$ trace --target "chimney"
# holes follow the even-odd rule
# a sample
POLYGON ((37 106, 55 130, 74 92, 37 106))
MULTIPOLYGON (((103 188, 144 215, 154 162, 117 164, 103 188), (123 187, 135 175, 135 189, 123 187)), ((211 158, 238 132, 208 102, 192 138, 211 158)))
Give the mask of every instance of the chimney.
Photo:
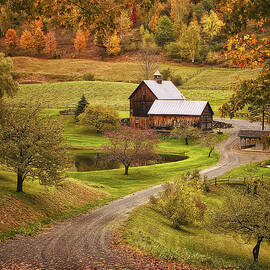
POLYGON ((162 77, 161 73, 157 70, 154 74, 154 79, 158 84, 162 84, 162 77))

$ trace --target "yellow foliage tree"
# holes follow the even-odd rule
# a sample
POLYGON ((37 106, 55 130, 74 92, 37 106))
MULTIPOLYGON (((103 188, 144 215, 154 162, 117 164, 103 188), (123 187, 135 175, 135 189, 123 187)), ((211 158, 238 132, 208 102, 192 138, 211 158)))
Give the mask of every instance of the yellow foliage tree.
POLYGON ((46 45, 46 38, 43 32, 41 27, 37 27, 33 32, 34 44, 35 49, 37 52, 37 54, 40 54, 44 49, 46 45))
POLYGON ((110 55, 118 55, 120 52, 121 51, 120 40, 119 35, 118 37, 116 30, 113 35, 109 37, 107 41, 105 42, 106 50, 107 54, 110 55))
POLYGON ((203 17, 202 21, 203 27, 203 32, 207 34, 210 37, 211 41, 214 37, 214 36, 218 35, 221 29, 224 25, 224 23, 220 20, 215 12, 211 10, 209 15, 207 14, 203 17))

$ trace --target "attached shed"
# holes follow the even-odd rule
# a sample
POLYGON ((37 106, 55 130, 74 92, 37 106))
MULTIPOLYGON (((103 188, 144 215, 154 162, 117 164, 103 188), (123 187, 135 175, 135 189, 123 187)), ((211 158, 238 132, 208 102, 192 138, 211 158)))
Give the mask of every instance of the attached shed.
POLYGON ((129 98, 130 100, 130 124, 132 127, 145 128, 165 128, 169 129, 180 124, 180 122, 187 121, 195 124, 204 130, 211 130, 213 121, 213 111, 208 101, 187 101, 185 98, 171 81, 162 81, 161 74, 157 71, 154 75, 154 80, 146 80, 142 81, 129 98))
POLYGON ((238 135, 240 139, 240 145, 241 149, 253 148, 256 150, 264 150, 262 141, 263 137, 269 136, 270 135, 270 131, 260 130, 240 130, 238 134, 238 135))

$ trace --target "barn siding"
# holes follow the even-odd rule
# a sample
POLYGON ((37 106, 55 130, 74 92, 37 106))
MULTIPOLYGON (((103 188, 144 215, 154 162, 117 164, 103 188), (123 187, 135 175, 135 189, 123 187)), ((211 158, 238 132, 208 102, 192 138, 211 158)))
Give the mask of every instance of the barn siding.
POLYGON ((213 113, 211 109, 209 104, 208 103, 204 110, 201 116, 200 117, 200 124, 199 124, 201 129, 204 130, 212 130, 213 126, 213 113))
POLYGON ((200 121, 200 116, 193 116, 175 115, 150 115, 149 118, 149 126, 153 128, 162 128, 173 127, 178 125, 182 122, 186 121, 195 123, 200 121))
POLYGON ((130 126, 135 128, 148 129, 149 127, 149 117, 142 117, 132 116, 131 114, 130 119, 130 126))
POLYGON ((156 100, 157 99, 155 95, 152 92, 146 85, 144 82, 137 90, 131 98, 130 101, 130 116, 144 117, 148 117, 148 115, 147 114, 151 107, 155 99, 156 100))

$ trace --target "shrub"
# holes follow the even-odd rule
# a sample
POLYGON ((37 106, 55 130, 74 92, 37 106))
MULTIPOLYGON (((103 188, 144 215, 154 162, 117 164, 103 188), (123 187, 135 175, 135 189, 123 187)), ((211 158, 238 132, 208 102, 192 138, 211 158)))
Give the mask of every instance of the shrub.
POLYGON ((82 76, 83 81, 94 81, 95 80, 94 76, 95 75, 91 73, 87 73, 82 76))
POLYGON ((205 63, 206 62, 208 64, 217 64, 218 62, 218 54, 214 52, 210 51, 209 51, 206 57, 205 63))
POLYGON ((172 76, 171 77, 171 81, 177 86, 179 86, 183 84, 183 80, 181 76, 179 75, 174 75, 172 76))
POLYGON ((163 81, 164 80, 168 80, 171 76, 171 72, 169 68, 167 69, 165 69, 161 71, 163 81))
POLYGON ((195 178, 187 180, 184 180, 185 176, 173 182, 167 183, 166 182, 164 191, 156 198, 151 197, 150 203, 153 208, 171 220, 174 227, 180 229, 184 225, 192 224, 198 222, 202 220, 206 209, 206 205, 202 201, 201 197, 202 191, 201 182, 199 179, 195 178))

